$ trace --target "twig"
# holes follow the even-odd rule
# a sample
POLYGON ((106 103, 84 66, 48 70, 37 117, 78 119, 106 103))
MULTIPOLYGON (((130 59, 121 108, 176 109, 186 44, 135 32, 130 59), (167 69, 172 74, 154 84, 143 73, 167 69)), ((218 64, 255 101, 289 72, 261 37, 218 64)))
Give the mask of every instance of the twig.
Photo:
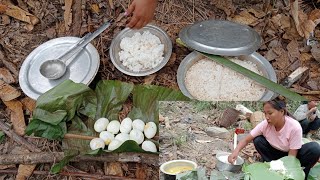
MULTIPOLYGON (((141 163, 156 166, 158 166, 159 156, 156 154, 139 153, 129 152, 123 153, 107 153, 100 155, 95 156, 91 155, 79 155, 70 160, 73 162, 90 161, 101 162, 128 162, 141 163)), ((49 163, 58 162, 62 160, 65 156, 64 152, 40 152, 38 153, 27 153, 19 155, 19 154, 13 156, 12 154, 6 154, 0 155, 0 165, 17 164, 28 164, 49 163)))
POLYGON ((41 152, 41 150, 39 149, 33 144, 29 142, 25 139, 17 134, 13 131, 4 123, 4 119, 0 119, 0 128, 5 134, 11 138, 16 142, 22 145, 28 149, 29 151, 34 152, 41 152))
MULTIPOLYGON (((82 177, 89 178, 99 179, 103 179, 108 180, 108 179, 112 180, 113 179, 130 180, 138 180, 134 178, 130 178, 115 176, 108 176, 104 175, 90 174, 86 173, 72 172, 62 172, 58 174, 64 176, 82 177)), ((13 174, 17 174, 18 172, 18 170, 16 169, 8 169, 4 170, 0 170, 0 174, 9 174, 7 173, 13 174)), ((53 174, 52 174, 48 171, 33 171, 33 174, 38 175, 55 175, 53 174)))
POLYGON ((80 135, 74 134, 70 134, 68 133, 64 135, 64 138, 67 139, 78 139, 87 140, 91 140, 97 137, 89 136, 80 135))

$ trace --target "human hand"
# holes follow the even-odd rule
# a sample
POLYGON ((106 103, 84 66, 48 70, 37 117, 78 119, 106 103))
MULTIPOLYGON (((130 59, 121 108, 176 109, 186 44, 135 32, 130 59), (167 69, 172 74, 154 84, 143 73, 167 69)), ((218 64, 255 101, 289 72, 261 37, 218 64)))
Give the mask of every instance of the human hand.
POLYGON ((155 11, 157 4, 157 0, 133 0, 128 9, 127 10, 126 14, 128 15, 132 14, 132 16, 129 23, 128 22, 127 27, 135 29, 139 29, 143 27, 147 24, 153 19, 155 11))
POLYGON ((234 164, 234 163, 236 160, 238 156, 238 153, 234 152, 228 156, 228 162, 232 164, 234 164))
POLYGON ((314 121, 317 115, 316 114, 312 114, 314 115, 309 116, 309 121, 312 122, 314 121))

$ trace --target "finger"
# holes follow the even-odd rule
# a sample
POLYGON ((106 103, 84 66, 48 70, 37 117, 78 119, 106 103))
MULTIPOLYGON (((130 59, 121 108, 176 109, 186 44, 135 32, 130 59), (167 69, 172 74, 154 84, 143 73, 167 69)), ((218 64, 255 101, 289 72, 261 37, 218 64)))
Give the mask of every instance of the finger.
POLYGON ((137 17, 135 16, 133 16, 127 26, 130 28, 133 28, 135 25, 136 27, 136 25, 138 22, 139 21, 137 17))
POLYGON ((135 8, 135 4, 136 3, 132 2, 125 13, 126 16, 130 15, 134 10, 135 8))
POLYGON ((139 23, 138 21, 134 27, 134 29, 139 29, 143 27, 144 25, 144 21, 140 20, 139 23))

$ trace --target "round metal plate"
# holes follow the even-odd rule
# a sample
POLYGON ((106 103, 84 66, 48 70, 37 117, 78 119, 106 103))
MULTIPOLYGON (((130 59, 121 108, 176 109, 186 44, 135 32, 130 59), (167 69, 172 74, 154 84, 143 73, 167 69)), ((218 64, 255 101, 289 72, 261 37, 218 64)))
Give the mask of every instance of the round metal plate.
POLYGON ((207 53, 211 54, 233 56, 248 55, 256 51, 260 47, 261 43, 261 38, 257 32, 251 28, 247 26, 232 22, 228 21, 216 20, 208 20, 206 21, 202 21, 186 27, 182 29, 182 30, 179 34, 180 39, 188 46, 196 50, 207 53))
POLYGON ((22 65, 19 74, 19 80, 20 86, 24 93, 31 98, 36 100, 40 95, 51 89, 65 80, 69 79, 77 83, 82 83, 87 85, 91 83, 95 76, 98 70, 100 63, 100 58, 97 50, 92 44, 88 44, 79 54, 73 56, 67 63, 73 58, 75 59, 68 65, 66 73, 61 78, 54 80, 50 80, 41 75, 39 68, 44 61, 52 59, 56 59, 72 47, 80 38, 74 37, 63 37, 59 38, 53 39, 41 45, 32 51, 25 60, 22 65))

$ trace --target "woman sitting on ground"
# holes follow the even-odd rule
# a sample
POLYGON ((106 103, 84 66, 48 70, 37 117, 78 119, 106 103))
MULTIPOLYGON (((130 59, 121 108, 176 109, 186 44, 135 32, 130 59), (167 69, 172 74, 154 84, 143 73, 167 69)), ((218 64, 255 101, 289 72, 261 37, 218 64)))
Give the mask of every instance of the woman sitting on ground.
POLYGON ((298 120, 301 126, 303 131, 303 135, 308 138, 312 136, 311 135, 315 134, 320 127, 320 112, 317 107, 318 103, 317 101, 310 101, 308 102, 304 102, 304 104, 300 105, 297 109, 293 115, 294 116, 296 120, 298 120))
POLYGON ((233 164, 234 161, 236 160, 239 153, 247 144, 253 140, 256 149, 261 156, 263 160, 268 162, 279 159, 285 156, 293 156, 300 160, 301 166, 304 167, 305 179, 307 179, 310 170, 320 159, 320 145, 315 142, 310 142, 303 145, 302 140, 302 129, 300 125, 297 121, 290 117, 286 109, 286 102, 274 100, 272 101, 265 102, 263 106, 266 119, 260 123, 246 136, 244 140, 240 141, 238 145, 231 155, 228 157, 228 161, 233 164))

